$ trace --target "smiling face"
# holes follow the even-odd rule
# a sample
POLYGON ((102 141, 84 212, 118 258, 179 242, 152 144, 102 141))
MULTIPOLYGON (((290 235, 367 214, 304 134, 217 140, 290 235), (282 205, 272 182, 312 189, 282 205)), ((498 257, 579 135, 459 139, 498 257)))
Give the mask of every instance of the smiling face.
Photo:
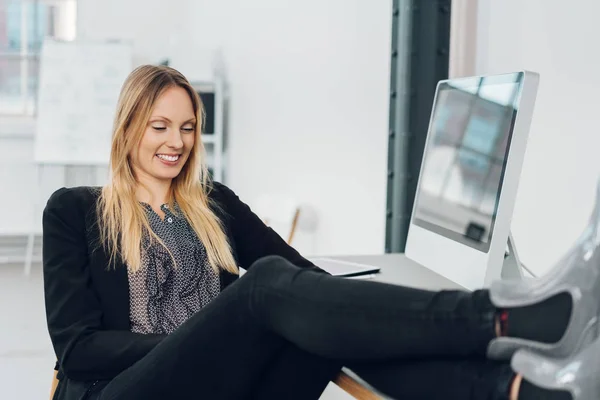
POLYGON ((192 102, 186 90, 178 86, 172 86, 164 91, 158 98, 155 103, 138 148, 133 150, 129 155, 132 163, 133 170, 138 181, 148 184, 169 181, 178 176, 194 148, 196 124, 195 114, 192 102))

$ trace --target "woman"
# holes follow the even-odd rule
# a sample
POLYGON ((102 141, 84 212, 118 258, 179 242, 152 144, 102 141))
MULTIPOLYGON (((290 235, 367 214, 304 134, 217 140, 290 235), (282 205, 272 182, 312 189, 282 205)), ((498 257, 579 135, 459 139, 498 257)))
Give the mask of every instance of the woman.
MULTIPOLYGON (((559 279, 545 284, 538 301, 511 301, 511 286, 471 293, 448 291, 437 293, 365 281, 334 278, 313 266, 263 223, 229 188, 208 179, 201 136, 203 113, 199 98, 185 78, 169 67, 142 66, 133 71, 122 88, 115 121, 110 162, 110 182, 102 188, 83 187, 57 190, 50 198, 43 215, 44 279, 48 327, 57 357, 60 383, 54 399, 307 399, 316 398, 344 364, 352 367, 387 392, 398 398, 585 399, 600 392, 579 374, 574 381, 586 391, 567 392, 549 377, 527 369, 526 361, 535 359, 533 353, 517 353, 515 364, 523 370, 513 371, 507 361, 518 348, 527 347, 547 356, 580 357, 580 349, 590 342, 581 343, 585 323, 595 320, 596 312, 581 306, 583 298, 599 304, 596 280, 591 289, 574 281, 561 288, 559 279), (239 280, 238 265, 249 271, 239 280), (485 353, 502 361, 487 361, 485 353), (432 385, 432 378, 445 383, 432 385)), ((583 270, 596 277, 597 257, 586 263, 572 262, 563 269, 583 270)))

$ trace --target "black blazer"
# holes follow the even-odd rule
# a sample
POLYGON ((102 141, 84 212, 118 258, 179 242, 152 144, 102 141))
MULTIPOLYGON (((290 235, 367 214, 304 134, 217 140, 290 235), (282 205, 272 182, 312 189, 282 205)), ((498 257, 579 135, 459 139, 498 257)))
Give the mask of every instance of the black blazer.
MULTIPOLYGON (((57 356, 60 382, 55 399, 79 399, 92 382, 109 380, 142 358, 163 339, 165 335, 139 334, 130 332, 128 279, 125 265, 121 262, 109 266, 109 257, 99 244, 99 233, 96 217, 96 205, 100 192, 98 187, 59 188, 49 199, 43 213, 43 265, 45 300, 48 327, 52 343, 57 356)), ((318 269, 285 242, 282 238, 269 228, 228 187, 215 182, 209 194, 210 199, 218 206, 213 206, 214 211, 224 224, 225 231, 233 250, 234 257, 240 267, 247 269, 258 259, 264 256, 278 254, 298 266, 318 269)), ((237 275, 220 272, 222 290, 237 279, 237 275)))

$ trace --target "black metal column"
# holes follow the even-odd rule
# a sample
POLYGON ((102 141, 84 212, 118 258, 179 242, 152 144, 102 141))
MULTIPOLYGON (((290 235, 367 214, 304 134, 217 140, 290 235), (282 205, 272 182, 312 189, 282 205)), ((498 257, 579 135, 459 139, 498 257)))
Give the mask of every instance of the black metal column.
POLYGON ((388 175, 386 221, 386 252, 404 252, 406 240, 426 138, 435 89, 438 81, 448 77, 450 36, 450 20, 451 0, 393 0, 393 7, 390 94, 388 158, 388 175))

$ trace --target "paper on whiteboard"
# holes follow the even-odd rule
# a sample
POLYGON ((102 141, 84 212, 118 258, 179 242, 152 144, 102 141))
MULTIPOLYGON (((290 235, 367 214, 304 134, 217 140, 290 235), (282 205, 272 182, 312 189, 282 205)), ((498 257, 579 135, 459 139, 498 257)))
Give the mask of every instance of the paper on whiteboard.
POLYGON ((132 69, 132 52, 130 44, 114 42, 62 42, 49 39, 44 42, 41 56, 38 101, 38 113, 34 155, 36 163, 45 164, 88 165, 106 165, 109 160, 111 135, 116 107, 121 86, 132 69))

